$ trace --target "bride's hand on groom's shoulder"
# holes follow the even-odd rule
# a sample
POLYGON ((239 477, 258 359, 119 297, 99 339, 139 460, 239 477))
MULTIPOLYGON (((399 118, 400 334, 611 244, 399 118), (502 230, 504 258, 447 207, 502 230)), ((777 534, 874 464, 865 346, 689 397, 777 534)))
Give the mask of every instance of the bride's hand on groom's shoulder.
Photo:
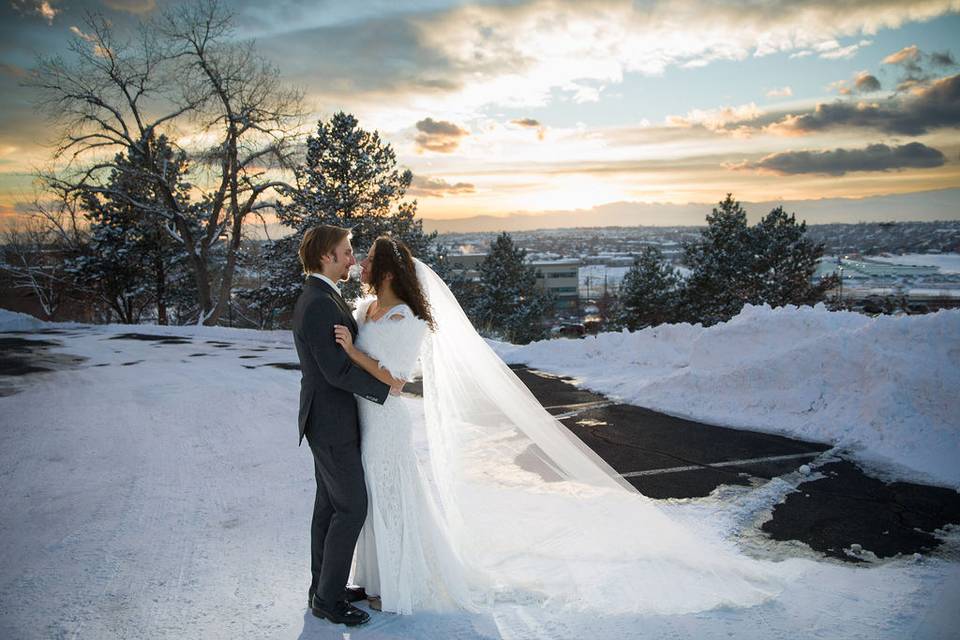
POLYGON ((335 341, 349 354, 354 350, 352 335, 347 327, 343 325, 334 325, 334 333, 335 341))

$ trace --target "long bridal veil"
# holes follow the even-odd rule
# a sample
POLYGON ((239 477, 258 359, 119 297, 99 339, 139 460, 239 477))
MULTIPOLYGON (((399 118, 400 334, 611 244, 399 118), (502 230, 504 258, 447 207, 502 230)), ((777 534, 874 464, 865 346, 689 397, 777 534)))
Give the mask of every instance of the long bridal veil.
POLYGON ((553 607, 600 608, 606 612, 655 613, 687 613, 723 606, 751 606, 781 591, 786 572, 775 563, 748 558, 720 536, 694 532, 667 517, 655 503, 638 492, 548 412, 476 332, 442 278, 417 259, 417 275, 431 307, 437 329, 427 334, 421 354, 423 378, 425 425, 433 502, 441 530, 463 567, 473 596, 479 603, 500 600, 549 602, 553 607))

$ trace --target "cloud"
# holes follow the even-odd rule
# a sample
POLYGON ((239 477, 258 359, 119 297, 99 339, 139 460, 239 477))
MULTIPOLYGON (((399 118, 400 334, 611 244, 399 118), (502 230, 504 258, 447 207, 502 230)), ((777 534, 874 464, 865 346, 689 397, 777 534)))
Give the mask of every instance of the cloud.
POLYGON ((450 183, 440 178, 424 177, 419 175, 415 175, 410 188, 407 194, 417 196, 441 198, 447 195, 459 195, 473 193, 475 192, 475 185, 464 182, 450 183))
POLYGON ((857 75, 854 81, 854 85, 857 91, 862 93, 866 93, 878 91, 881 89, 881 85, 878 79, 873 75, 865 71, 863 71, 857 75))
POLYGON ((521 119, 517 119, 511 120, 511 123, 524 128, 536 129, 538 140, 544 141, 546 129, 538 120, 531 118, 523 118, 521 119))
POLYGON ((828 91, 835 91, 841 95, 848 96, 858 93, 869 93, 881 90, 881 85, 878 79, 873 75, 866 71, 861 71, 854 77, 852 81, 846 80, 838 80, 830 83, 826 86, 828 91))
POLYGON ((902 73, 897 86, 898 91, 912 91, 929 83, 938 74, 933 70, 956 67, 956 63, 950 51, 936 52, 929 54, 925 53, 915 45, 911 45, 885 57, 882 62, 887 65, 899 67, 902 73))
POLYGON ((930 60, 935 66, 944 67, 953 67, 957 65, 955 60, 949 51, 942 52, 935 52, 930 55, 930 60))
POLYGON ((861 40, 860 42, 843 47, 836 46, 821 52, 819 57, 823 59, 844 59, 853 57, 859 49, 872 43, 870 40, 861 40))
POLYGON ((625 0, 596 0, 580 3, 551 0, 530 0, 510 2, 462 3, 443 9, 418 5, 382 18, 367 16, 333 25, 274 33, 257 41, 268 46, 271 56, 315 88, 322 104, 339 105, 347 92, 372 110, 378 107, 400 128, 398 111, 436 113, 462 121, 481 116, 489 105, 513 108, 542 107, 558 100, 595 101, 603 89, 622 83, 627 74, 660 75, 670 68, 704 65, 719 61, 806 51, 837 57, 849 56, 870 42, 864 36, 948 13, 956 7, 956 0, 853 0, 839 4, 832 0, 776 0, 753 4, 748 12, 740 4, 705 0, 633 2, 625 0), (316 56, 318 43, 337 55, 316 56))
POLYGON ((469 135, 468 131, 451 122, 437 120, 429 117, 416 123, 416 129, 420 132, 415 139, 419 151, 427 150, 439 153, 452 153, 459 145, 461 138, 469 135))
POLYGON ((912 168, 933 168, 942 166, 945 162, 944 154, 940 151, 918 142, 912 142, 907 144, 894 147, 883 144, 873 144, 861 149, 838 149, 818 151, 793 151, 771 154, 754 163, 746 162, 727 166, 733 169, 745 169, 784 175, 807 174, 822 174, 834 176, 842 176, 848 172, 861 171, 885 171, 912 168))
POLYGON ((668 115, 664 121, 668 127, 690 128, 698 126, 715 132, 748 133, 749 127, 748 123, 762 116, 764 112, 753 102, 737 106, 726 106, 714 109, 703 110, 697 109, 689 111, 686 116, 668 115), (730 126, 734 124, 738 126, 730 126))
POLYGON ((92 45, 94 54, 99 57, 104 58, 108 58, 108 50, 103 47, 95 36, 88 34, 84 32, 76 26, 71 26, 69 29, 76 37, 89 43, 92 45))
POLYGON ((133 14, 144 14, 152 12, 156 7, 156 0, 102 0, 103 4, 109 8, 133 14))
POLYGON ((847 102, 821 103, 811 112, 798 115, 788 115, 776 122, 766 126, 768 131, 785 135, 798 135, 838 128, 869 128, 892 134, 921 135, 933 129, 960 126, 960 74, 949 77, 941 78, 923 87, 918 87, 909 95, 872 103, 860 102, 855 103, 847 102))
POLYGON ((918 65, 921 56, 919 48, 915 45, 911 45, 885 57, 882 62, 884 64, 909 66, 910 65, 918 65))
POLYGON ((61 10, 53 6, 56 3, 49 0, 11 0, 11 7, 16 11, 27 16, 37 16, 46 20, 48 24, 52 24, 55 17, 61 10))
POLYGON ((18 79, 27 77, 28 73, 25 69, 16 65, 7 63, 0 63, 0 73, 18 79))
POLYGON ((766 92, 766 97, 789 97, 793 95, 792 89, 789 85, 784 87, 771 89, 766 92))
POLYGON ((854 92, 849 86, 848 80, 838 80, 832 82, 827 85, 827 91, 835 91, 841 95, 850 95, 854 92))

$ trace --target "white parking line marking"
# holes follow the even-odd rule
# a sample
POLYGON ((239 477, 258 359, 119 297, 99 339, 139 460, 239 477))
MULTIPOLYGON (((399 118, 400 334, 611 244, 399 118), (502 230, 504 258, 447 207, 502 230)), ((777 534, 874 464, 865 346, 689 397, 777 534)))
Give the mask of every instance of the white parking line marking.
POLYGON ((809 452, 804 453, 736 460, 713 463, 708 464, 656 469, 624 473, 619 475, 625 478, 664 474, 713 468, 735 466, 765 462, 781 461, 786 460, 818 457, 822 452, 809 452))
POLYGON ((577 404, 548 406, 550 407, 543 407, 548 410, 553 409, 570 409, 569 411, 558 414, 552 414, 555 419, 565 419, 579 414, 586 410, 609 406, 616 404, 612 401, 596 401, 577 404))

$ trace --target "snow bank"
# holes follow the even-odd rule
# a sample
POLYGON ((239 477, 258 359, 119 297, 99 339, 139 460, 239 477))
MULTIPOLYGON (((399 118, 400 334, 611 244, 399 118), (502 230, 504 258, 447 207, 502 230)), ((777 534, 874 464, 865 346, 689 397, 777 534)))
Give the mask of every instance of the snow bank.
POLYGON ((244 342, 287 344, 293 345, 292 333, 288 330, 261 331, 241 328, 199 326, 195 325, 164 325, 142 324, 133 325, 125 324, 88 325, 76 323, 49 323, 38 319, 28 314, 19 313, 0 308, 0 331, 30 331, 46 327, 61 329, 96 326, 98 331, 115 334, 128 333, 137 333, 164 336, 195 337, 216 340, 230 340, 244 342))
POLYGON ((749 305, 731 321, 704 329, 699 325, 665 325, 636 332, 608 333, 582 340, 545 341, 519 347, 497 343, 493 345, 505 360, 576 377, 586 387, 643 407, 714 424, 771 432, 834 444, 852 451, 857 458, 891 468, 897 475, 960 488, 960 310, 916 316, 882 316, 875 318, 848 312, 829 312, 824 306, 776 308, 749 305))
POLYGON ((4 309, 0 309, 0 331, 31 331, 42 327, 44 322, 28 314, 15 312, 4 309))

